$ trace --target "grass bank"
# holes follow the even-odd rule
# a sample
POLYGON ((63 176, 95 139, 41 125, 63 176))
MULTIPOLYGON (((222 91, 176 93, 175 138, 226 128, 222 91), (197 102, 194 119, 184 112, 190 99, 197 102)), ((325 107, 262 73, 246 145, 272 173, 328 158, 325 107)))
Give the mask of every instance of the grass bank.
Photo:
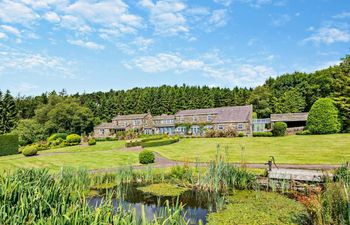
POLYGON ((246 163, 265 163, 271 155, 276 158, 276 163, 305 164, 340 164, 350 160, 350 134, 336 134, 332 135, 298 136, 294 135, 282 137, 266 137, 244 138, 204 138, 182 139, 177 143, 166 146, 153 147, 151 150, 159 153, 165 157, 175 160, 195 162, 197 160, 203 162, 207 162, 215 159, 217 145, 220 144, 222 150, 227 146, 227 159, 231 162, 241 162, 242 156, 246 163))

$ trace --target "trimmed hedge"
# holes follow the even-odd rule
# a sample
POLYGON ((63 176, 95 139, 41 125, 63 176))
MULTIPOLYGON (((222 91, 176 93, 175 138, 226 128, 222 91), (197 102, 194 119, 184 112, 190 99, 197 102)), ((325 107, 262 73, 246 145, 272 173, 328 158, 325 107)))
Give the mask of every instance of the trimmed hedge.
POLYGON ((272 132, 274 136, 284 136, 286 135, 287 125, 285 122, 277 122, 273 124, 273 128, 272 132))
POLYGON ((314 103, 308 115, 307 124, 307 129, 311 131, 311 133, 316 134, 327 134, 336 133, 340 132, 341 128, 341 124, 339 116, 339 112, 335 105, 333 100, 329 98, 321 98, 314 103))
POLYGON ((89 146, 96 145, 96 140, 94 139, 90 139, 88 142, 88 144, 89 146))
POLYGON ((18 140, 18 135, 10 135, 6 134, 4 135, 0 135, 0 156, 18 154, 19 141, 18 140))
POLYGON ((273 136, 272 132, 253 132, 253 137, 272 137, 273 136))
POLYGON ((63 133, 54 133, 56 134, 52 134, 47 140, 49 142, 54 141, 58 139, 60 139, 65 140, 68 135, 69 134, 63 133))
POLYGON ((155 156, 153 152, 148 150, 143 150, 143 151, 139 153, 139 161, 141 164, 145 164, 154 163, 155 159, 155 156))
POLYGON ((156 141, 143 142, 142 141, 141 146, 145 148, 148 147, 155 147, 160 146, 167 145, 175 143, 179 141, 179 138, 170 138, 170 139, 154 140, 156 141))
POLYGON ((300 131, 295 134, 297 135, 311 135, 312 133, 308 130, 302 130, 304 131, 300 131))
POLYGON ((22 149, 22 154, 25 156, 32 156, 37 154, 38 150, 38 148, 34 145, 30 145, 32 146, 27 146, 22 149))
POLYGON ((80 144, 81 140, 81 139, 80 135, 76 134, 71 134, 67 136, 66 139, 68 145, 76 145, 80 144))

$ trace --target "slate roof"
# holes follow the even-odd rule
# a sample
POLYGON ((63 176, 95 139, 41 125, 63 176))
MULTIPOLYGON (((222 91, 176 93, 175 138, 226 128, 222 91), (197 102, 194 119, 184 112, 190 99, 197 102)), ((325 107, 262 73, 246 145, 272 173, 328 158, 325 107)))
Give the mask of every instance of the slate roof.
POLYGON ((126 120, 141 119, 145 118, 148 114, 146 113, 144 114, 139 114, 123 115, 119 115, 113 118, 112 120, 126 120))
POLYGON ((302 113, 294 113, 276 114, 271 114, 271 122, 287 122, 302 121, 306 121, 308 116, 308 113, 306 112, 302 113))
POLYGON ((124 126, 118 126, 117 124, 111 123, 102 123, 100 124, 94 128, 97 129, 123 129, 126 127, 124 126))
POLYGON ((160 120, 171 119, 175 119, 175 115, 171 115, 164 114, 157 116, 153 116, 153 120, 160 120))
POLYGON ((188 110, 182 110, 175 114, 177 116, 187 116, 206 115, 210 114, 212 115, 216 115, 212 122, 214 123, 235 122, 247 122, 251 120, 253 110, 252 105, 248 105, 244 106, 223 107, 217 108, 200 109, 188 110))

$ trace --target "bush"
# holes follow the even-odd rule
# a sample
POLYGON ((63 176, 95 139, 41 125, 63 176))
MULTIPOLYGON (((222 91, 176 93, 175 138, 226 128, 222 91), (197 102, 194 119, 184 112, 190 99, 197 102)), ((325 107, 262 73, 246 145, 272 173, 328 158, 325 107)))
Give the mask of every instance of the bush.
POLYGON ((94 139, 90 139, 88 142, 88 144, 89 146, 96 145, 96 140, 94 139))
POLYGON ((238 137, 244 137, 244 133, 243 132, 239 132, 238 137))
POLYGON ((145 142, 141 142, 141 146, 145 148, 146 147, 153 147, 167 145, 178 142, 179 140, 179 138, 170 138, 168 139, 164 139, 152 141, 145 142))
POLYGON ((316 134, 327 134, 336 133, 340 131, 341 129, 341 124, 339 116, 339 112, 335 105, 333 100, 329 98, 321 98, 314 103, 309 113, 307 121, 307 129, 311 131, 311 133, 316 134))
POLYGON ((134 139, 136 140, 132 140, 126 141, 125 146, 126 147, 128 148, 131 147, 141 146, 142 141, 138 139, 134 139))
POLYGON ((22 154, 25 156, 32 156, 37 154, 38 150, 37 146, 35 145, 29 145, 31 146, 27 146, 22 149, 22 154))
POLYGON ((68 135, 65 133, 54 133, 56 134, 52 134, 47 140, 49 142, 56 141, 54 140, 60 139, 65 140, 68 135))
POLYGON ((147 150, 143 150, 143 151, 139 153, 139 161, 141 164, 145 164, 154 163, 155 157, 154 153, 151 151, 147 150))
POLYGON ((253 137, 272 137, 273 136, 272 132, 253 132, 253 137))
POLYGON ((19 143, 18 142, 18 135, 11 135, 5 134, 7 135, 0 135, 0 156, 10 155, 17 154, 18 152, 19 143))
POLYGON ((295 134, 297 135, 311 135, 312 133, 308 130, 302 130, 304 131, 300 131, 295 134))
POLYGON ((75 134, 71 134, 67 136, 66 139, 68 145, 76 145, 80 144, 81 140, 81 137, 79 135, 75 134))
POLYGON ((286 135, 287 125, 285 122, 277 122, 273 124, 273 131, 272 129, 273 136, 284 136, 286 135))

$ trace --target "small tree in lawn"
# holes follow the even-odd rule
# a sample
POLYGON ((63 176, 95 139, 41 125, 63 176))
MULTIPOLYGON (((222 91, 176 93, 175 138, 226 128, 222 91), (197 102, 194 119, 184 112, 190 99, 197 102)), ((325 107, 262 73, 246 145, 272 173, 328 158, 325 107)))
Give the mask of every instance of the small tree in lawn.
POLYGON ((341 129, 341 122, 339 116, 339 112, 335 105, 333 100, 329 98, 321 98, 314 103, 309 113, 307 121, 307 129, 313 133, 314 134, 327 134, 336 133, 340 131, 341 129))

